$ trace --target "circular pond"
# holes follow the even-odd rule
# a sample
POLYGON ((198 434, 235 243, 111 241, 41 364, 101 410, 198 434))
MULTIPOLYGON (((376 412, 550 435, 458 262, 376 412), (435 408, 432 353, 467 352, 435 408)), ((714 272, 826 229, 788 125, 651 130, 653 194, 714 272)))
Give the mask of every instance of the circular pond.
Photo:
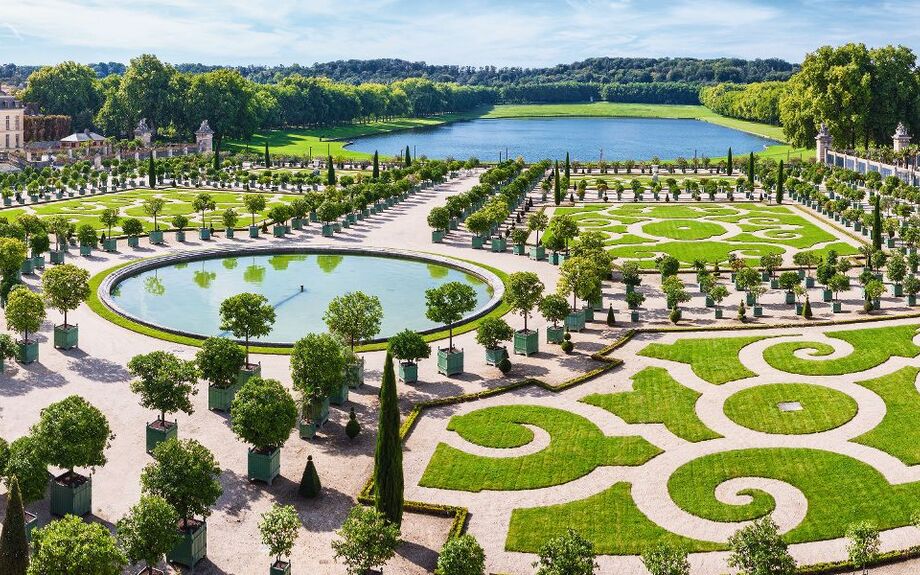
POLYGON ((258 293, 265 296, 276 311, 276 321, 270 334, 256 342, 289 345, 307 333, 326 331, 323 315, 332 299, 347 292, 360 290, 379 299, 384 312, 379 338, 385 338, 407 328, 419 331, 437 330, 443 326, 426 319, 425 290, 456 280, 471 286, 477 294, 477 307, 465 320, 480 315, 495 305, 500 296, 492 286, 501 286, 500 280, 488 271, 444 258, 421 256, 389 250, 286 250, 268 249, 240 252, 189 253, 138 262, 114 272, 101 284, 99 294, 105 303, 116 312, 140 323, 176 333, 198 336, 231 336, 219 329, 219 305, 225 298, 244 292, 258 293))
POLYGON ((724 405, 725 414, 736 423, 752 430, 775 434, 808 434, 830 430, 845 424, 857 414, 858 403, 849 395, 833 389, 813 384, 786 383, 762 385, 742 390, 728 397, 724 405))

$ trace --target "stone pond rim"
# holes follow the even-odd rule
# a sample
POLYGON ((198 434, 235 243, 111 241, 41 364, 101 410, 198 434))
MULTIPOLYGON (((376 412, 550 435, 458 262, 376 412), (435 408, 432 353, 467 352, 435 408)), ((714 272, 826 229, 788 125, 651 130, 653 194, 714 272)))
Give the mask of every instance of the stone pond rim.
MULTIPOLYGON (((139 317, 124 310, 112 299, 112 293, 121 282, 144 272, 180 263, 235 257, 280 255, 347 255, 398 259, 445 266, 474 276, 485 283, 491 291, 490 300, 453 325, 454 329, 482 318, 499 306, 503 298, 505 289, 503 280, 493 272, 474 263, 442 255, 380 247, 345 247, 329 245, 310 246, 266 246, 251 248, 234 247, 184 251, 138 260, 112 270, 100 282, 95 295, 105 308, 126 320, 154 331, 143 332, 150 336, 165 340, 169 336, 181 336, 201 341, 210 336, 168 327, 139 317)), ((293 348, 293 342, 252 341, 254 347, 285 349, 293 348)), ((446 331, 446 326, 440 325, 436 327, 418 331, 423 335, 446 331)), ((377 338, 362 343, 366 345, 386 342, 388 338, 377 338)))

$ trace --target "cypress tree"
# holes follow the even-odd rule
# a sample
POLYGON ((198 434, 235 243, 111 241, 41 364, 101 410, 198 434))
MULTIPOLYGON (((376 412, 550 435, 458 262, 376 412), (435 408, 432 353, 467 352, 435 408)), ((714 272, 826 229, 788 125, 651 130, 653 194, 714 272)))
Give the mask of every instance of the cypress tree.
POLYGON ((395 376, 392 357, 388 351, 386 356, 379 400, 380 404, 378 432, 376 445, 374 474, 375 482, 375 508, 386 516, 389 521, 397 525, 401 524, 403 511, 404 489, 402 451, 399 432, 400 420, 395 376))
POLYGON ((264 155, 264 159, 265 167, 268 169, 271 165, 268 142, 266 140, 265 144, 264 155))
POLYGON ((556 161, 554 173, 554 202, 556 206, 560 205, 562 198, 562 194, 560 186, 560 174, 559 170, 558 161, 556 161))
POLYGON ((326 184, 332 186, 336 184, 336 179, 335 170, 332 159, 330 154, 327 159, 327 173, 326 184))
POLYGON ((571 181, 570 180, 570 156, 568 151, 566 154, 564 169, 565 177, 567 182, 571 181))
POLYGON ((213 157, 214 165, 214 171, 219 173, 220 169, 220 142, 218 141, 214 150, 214 159, 213 157))
POLYGON ((777 181, 776 202, 778 204, 782 204, 783 199, 784 183, 784 165, 783 160, 779 160, 777 181))
POLYGON ((156 189, 156 168, 153 156, 153 152, 151 152, 149 156, 148 165, 148 173, 149 185, 151 189, 156 189))
POLYGON ((755 160, 753 151, 749 154, 748 169, 748 181, 752 190, 754 185, 755 160))
POLYGON ((412 162, 412 160, 410 152, 410 148, 407 144, 405 151, 405 162, 404 162, 406 167, 410 166, 412 162))
POLYGON ((729 146, 727 156, 727 175, 732 177, 733 171, 733 156, 731 147, 729 146))
POLYGON ((880 206, 880 196, 876 195, 873 201, 873 214, 872 237, 873 250, 880 250, 882 245, 882 222, 880 206))
POLYGON ((372 177, 375 179, 379 178, 379 157, 376 149, 373 156, 373 166, 372 177))
POLYGON ((802 311, 802 317, 806 319, 812 319, 813 315, 811 307, 809 298, 806 296, 805 302, 802 311))
POLYGON ((615 316, 614 311, 611 304, 608 309, 608 312, 606 322, 608 326, 615 326, 616 322, 615 321, 615 316))
POLYGON ((29 564, 29 547, 25 527, 25 515, 22 498, 17 479, 13 477, 10 482, 7 507, 0 536, 0 573, 7 575, 25 575, 29 564))

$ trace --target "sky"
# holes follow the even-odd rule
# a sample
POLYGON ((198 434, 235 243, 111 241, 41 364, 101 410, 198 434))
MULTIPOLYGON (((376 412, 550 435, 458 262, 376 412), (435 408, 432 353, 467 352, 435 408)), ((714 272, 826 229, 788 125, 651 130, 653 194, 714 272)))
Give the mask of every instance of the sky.
POLYGON ((141 53, 152 53, 169 62, 234 65, 312 63, 343 59, 397 58, 441 64, 541 67, 601 56, 782 58, 796 63, 818 46, 856 41, 870 45, 903 44, 920 53, 920 10, 916 1, 828 0, 575 0, 561 1, 539 0, 300 0, 0 0, 0 63, 51 64, 70 59, 82 62, 124 62, 141 53))

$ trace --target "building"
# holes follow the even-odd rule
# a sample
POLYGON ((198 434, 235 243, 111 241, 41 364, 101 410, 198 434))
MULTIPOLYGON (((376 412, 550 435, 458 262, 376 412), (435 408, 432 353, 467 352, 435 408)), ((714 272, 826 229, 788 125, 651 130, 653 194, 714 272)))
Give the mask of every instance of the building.
POLYGON ((82 132, 76 132, 61 139, 60 144, 62 149, 75 148, 89 148, 104 147, 107 143, 107 139, 103 136, 86 129, 82 132))
POLYGON ((25 109, 23 104, 12 96, 8 95, 4 92, 0 90, 0 150, 4 150, 21 149, 24 145, 24 115, 25 109))

